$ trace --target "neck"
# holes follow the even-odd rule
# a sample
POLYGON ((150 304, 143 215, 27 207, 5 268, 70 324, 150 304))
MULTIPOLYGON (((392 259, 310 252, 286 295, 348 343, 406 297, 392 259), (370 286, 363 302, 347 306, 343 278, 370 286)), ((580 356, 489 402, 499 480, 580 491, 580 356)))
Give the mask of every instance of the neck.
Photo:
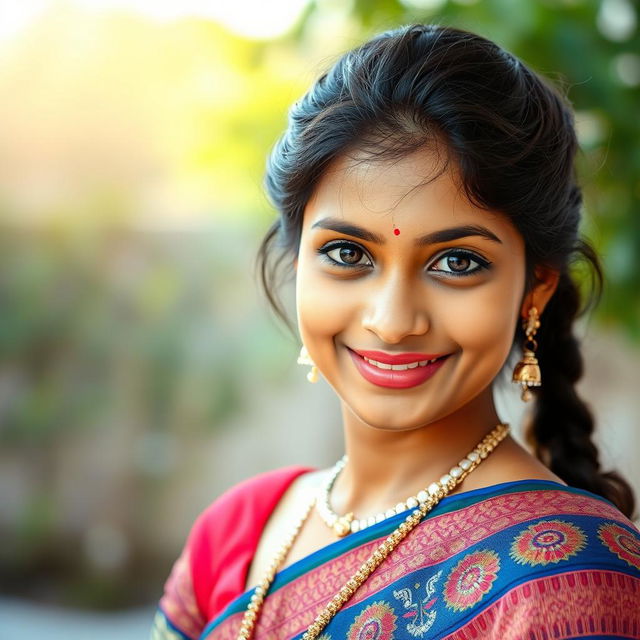
POLYGON ((332 491, 331 502, 335 510, 341 513, 352 511, 360 518, 385 510, 419 491, 438 479, 468 454, 499 422, 490 390, 457 412, 437 421, 405 431, 387 430, 373 427, 363 422, 343 405, 343 418, 345 430, 345 448, 350 460, 336 482, 332 491))

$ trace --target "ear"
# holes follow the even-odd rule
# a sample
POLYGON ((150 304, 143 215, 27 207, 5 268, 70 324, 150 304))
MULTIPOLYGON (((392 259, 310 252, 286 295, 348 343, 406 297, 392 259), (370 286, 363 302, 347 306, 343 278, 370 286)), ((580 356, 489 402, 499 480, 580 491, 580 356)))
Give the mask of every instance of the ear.
POLYGON ((520 311, 520 316, 527 319, 529 310, 533 305, 538 309, 539 315, 542 315, 544 309, 556 290, 560 276, 560 272, 556 269, 549 267, 540 265, 534 268, 535 282, 532 288, 526 295, 523 301, 520 311))

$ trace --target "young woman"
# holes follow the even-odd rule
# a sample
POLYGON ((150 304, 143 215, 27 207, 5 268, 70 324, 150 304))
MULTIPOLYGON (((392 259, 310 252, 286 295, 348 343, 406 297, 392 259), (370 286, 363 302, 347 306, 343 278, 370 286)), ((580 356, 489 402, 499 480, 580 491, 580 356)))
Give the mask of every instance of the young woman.
POLYGON ((570 108, 554 89, 510 54, 478 35, 439 26, 413 25, 386 32, 343 56, 291 109, 288 127, 268 161, 266 187, 280 215, 263 242, 260 255, 266 289, 279 310, 272 286, 278 265, 295 270, 298 326, 311 381, 321 372, 342 402, 346 457, 331 469, 285 468, 250 479, 221 496, 199 517, 165 587, 152 638, 365 639, 418 638, 640 638, 640 534, 630 520, 635 506, 629 485, 615 473, 602 473, 591 437, 594 419, 573 388, 583 371, 580 350, 571 328, 582 304, 569 268, 579 256, 592 265, 598 283, 602 278, 595 252, 578 235, 581 199, 573 168, 576 141, 570 108), (492 389, 503 373, 523 387, 523 401, 534 399, 528 431, 536 458, 514 440, 496 412, 492 389))

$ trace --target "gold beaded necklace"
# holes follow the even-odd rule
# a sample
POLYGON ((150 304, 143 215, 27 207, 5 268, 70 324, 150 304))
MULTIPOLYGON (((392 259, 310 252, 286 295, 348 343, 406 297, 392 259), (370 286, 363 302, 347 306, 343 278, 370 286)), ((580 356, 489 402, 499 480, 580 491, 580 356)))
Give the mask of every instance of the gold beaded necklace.
MULTIPOLYGON (((509 432, 509 425, 500 423, 496 426, 475 448, 466 458, 471 464, 457 477, 450 474, 442 477, 438 484, 438 490, 432 489, 419 505, 377 548, 354 575, 349 579, 318 615, 302 636, 302 640, 315 640, 340 609, 385 559, 414 528, 421 522, 424 517, 493 451, 509 432)), ((250 640, 253 635, 259 614, 269 589, 279 568, 291 549, 301 529, 318 499, 315 495, 307 506, 269 565, 263 577, 255 589, 243 618, 237 640, 250 640)))

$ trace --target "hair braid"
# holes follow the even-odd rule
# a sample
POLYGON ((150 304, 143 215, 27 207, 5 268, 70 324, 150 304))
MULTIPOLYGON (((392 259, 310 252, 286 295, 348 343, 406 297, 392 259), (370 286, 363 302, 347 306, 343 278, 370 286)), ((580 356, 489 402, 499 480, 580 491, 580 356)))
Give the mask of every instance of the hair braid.
MULTIPOLYGON (((591 440, 594 429, 594 418, 589 408, 576 392, 575 384, 583 375, 583 361, 578 340, 573 333, 573 321, 580 313, 580 292, 568 273, 563 271, 557 289, 545 310, 537 337, 539 346, 537 353, 543 377, 543 384, 537 392, 533 417, 527 431, 528 440, 533 443, 537 457, 571 486, 585 489, 602 496, 614 503, 624 514, 631 518, 636 508, 632 489, 617 472, 601 472, 597 446, 591 440)), ((588 259, 593 263, 594 255, 589 247, 583 254, 589 253, 588 259)))

